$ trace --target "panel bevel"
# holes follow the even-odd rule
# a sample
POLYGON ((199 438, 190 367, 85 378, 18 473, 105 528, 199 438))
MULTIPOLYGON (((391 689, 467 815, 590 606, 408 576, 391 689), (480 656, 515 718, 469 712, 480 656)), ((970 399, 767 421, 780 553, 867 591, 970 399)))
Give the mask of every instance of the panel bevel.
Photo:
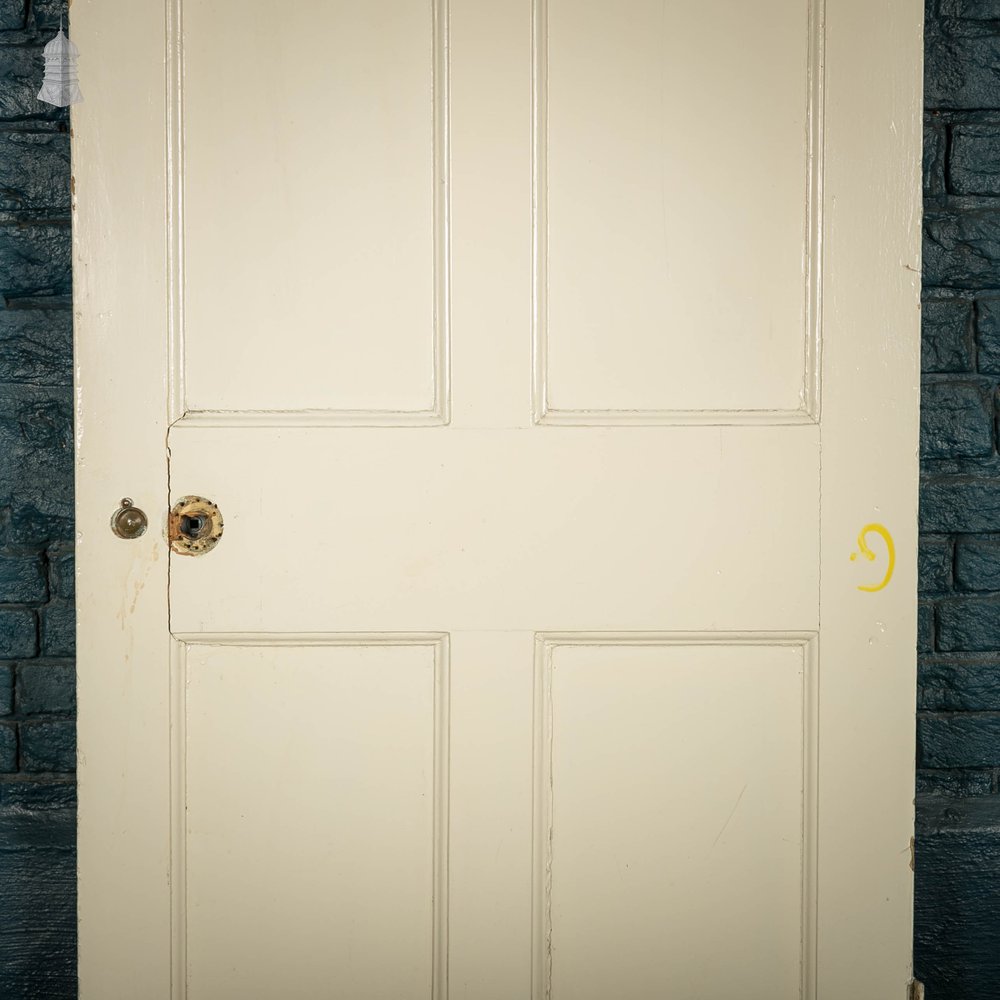
POLYGON ((337 408, 225 409, 189 407, 186 372, 189 354, 185 339, 185 81, 183 0, 166 0, 166 22, 167 228, 168 386, 170 424, 183 420, 209 426, 433 426, 449 424, 451 404, 450 369, 450 330, 451 234, 449 17, 449 0, 432 0, 433 43, 432 47, 433 325, 431 362, 433 398, 430 408, 406 409, 337 408))
POLYGON ((553 407, 549 400, 548 275, 548 10, 549 0, 532 0, 532 293, 532 375, 533 421, 540 425, 621 426, 680 425, 790 425, 819 422, 821 405, 823 174, 824 62, 825 0, 808 0, 808 24, 805 111, 806 148, 804 261, 805 297, 801 383, 797 408, 623 408, 553 407))
POLYGON ((193 647, 278 648, 328 647, 430 647, 433 651, 434 664, 433 775, 433 878, 428 890, 432 898, 431 983, 430 1000, 448 1000, 448 882, 450 683, 449 637, 447 633, 229 633, 174 634, 171 638, 170 682, 171 918, 171 1000, 186 1000, 188 993, 187 947, 187 728, 188 650, 193 647))
POLYGON ((533 823, 532 850, 532 1000, 552 1000, 552 873, 553 849, 553 738, 552 655, 559 647, 605 647, 610 649, 626 647, 795 647, 801 650, 803 669, 801 716, 802 735, 801 892, 801 943, 800 960, 802 1000, 816 1000, 817 845, 818 719, 818 636, 817 632, 636 632, 614 633, 556 632, 537 633, 535 650, 533 823))

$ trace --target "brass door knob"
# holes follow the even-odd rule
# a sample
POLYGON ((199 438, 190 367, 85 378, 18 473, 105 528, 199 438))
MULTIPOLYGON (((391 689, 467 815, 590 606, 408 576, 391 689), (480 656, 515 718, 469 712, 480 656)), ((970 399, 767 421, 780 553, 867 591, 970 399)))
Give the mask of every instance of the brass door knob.
POLYGON ((135 507, 131 498, 123 498, 119 507, 111 517, 111 527, 114 534, 120 538, 129 540, 138 538, 145 533, 149 522, 146 515, 140 508, 135 507))

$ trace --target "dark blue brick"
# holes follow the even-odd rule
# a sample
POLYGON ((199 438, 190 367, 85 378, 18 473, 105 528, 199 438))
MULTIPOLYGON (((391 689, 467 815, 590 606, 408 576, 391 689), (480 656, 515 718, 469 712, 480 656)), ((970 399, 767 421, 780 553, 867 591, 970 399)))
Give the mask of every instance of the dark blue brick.
POLYGON ((978 713, 919 713, 917 726, 918 738, 918 766, 930 768, 1000 767, 1000 712, 978 713))
POLYGON ((74 772, 76 763, 76 738, 75 723, 68 721, 54 721, 50 722, 27 722, 20 724, 21 769, 27 772, 74 772))
POLYGON ((945 173, 947 142, 946 127, 940 122, 925 123, 923 135, 923 188, 925 196, 933 197, 945 193, 945 173))
POLYGON ((66 550, 60 547, 54 547, 49 553, 50 585, 53 595, 61 598, 72 599, 75 594, 75 562, 73 550, 66 550))
POLYGON ((963 797, 993 794, 995 771, 987 769, 931 769, 921 768, 916 771, 916 789, 918 796, 922 794, 932 794, 944 796, 963 797))
POLYGON ((921 455, 931 458, 981 457, 993 454, 993 412, 992 385, 983 382, 967 379, 938 377, 921 385, 920 436, 921 455))
POLYGON ((1000 195, 1000 127, 993 125, 970 125, 955 125, 952 131, 952 141, 948 172, 951 190, 957 194, 972 195, 1000 195))
POLYGON ((27 21, 27 0, 0 0, 0 31, 10 31, 24 28, 27 21))
POLYGON ((32 384, 42 386, 70 386, 72 382, 72 312, 62 309, 0 309, 0 382, 32 384))
POLYGON ((12 724, 0 724, 0 772, 7 773, 14 773, 17 769, 18 763, 17 759, 18 743, 16 727, 12 724))
POLYGON ((918 664, 918 708, 925 711, 1000 711, 1000 653, 989 656, 926 655, 920 657, 918 664))
POLYGON ((932 601, 919 601, 918 607, 917 652, 933 652, 935 627, 934 606, 932 601))
POLYGON ((1000 0, 939 0, 939 13, 945 17, 955 17, 973 20, 1000 20, 1000 0))
POLYGON ((978 347, 978 367, 981 372, 996 374, 1000 373, 1000 299, 990 298, 983 298, 976 301, 976 328, 978 347))
MULTIPOLYGON (((971 302, 962 299, 924 300, 921 309, 921 368, 923 373, 963 373, 973 371, 975 352, 971 302)), ((0 314, 0 331, 4 319, 0 314)))
POLYGON ((937 602, 937 616, 938 626, 937 639, 938 647, 942 652, 965 651, 976 652, 1000 650, 1000 598, 969 596, 941 600, 937 602))
POLYGON ((4 46, 0 63, 0 121, 32 119, 41 120, 62 120, 66 118, 65 110, 37 100, 36 96, 40 86, 44 68, 42 53, 43 44, 50 39, 46 38, 33 45, 4 46))
MULTIPOLYGON (((61 19, 67 33, 71 33, 69 29, 70 22, 68 0, 31 0, 31 16, 35 27, 42 32, 50 32, 58 29, 61 19)), ((46 42, 49 36, 43 33, 43 38, 46 42)))
POLYGON ((956 476, 922 477, 920 491, 920 531, 925 532, 941 533, 960 532, 988 532, 997 530, 1000 525, 1000 477, 970 476, 956 476))
POLYGON ((980 796, 963 800, 938 796, 921 796, 917 803, 915 897, 915 976, 926 985, 928 1000, 982 1000, 996 995, 1000 974, 1000 956, 996 916, 1000 911, 1000 796, 980 796))
POLYGON ((17 672, 17 711, 23 715, 52 714, 68 714, 75 710, 75 669, 72 664, 50 663, 36 661, 20 665, 17 672))
POLYGON ((29 609, 9 608, 0 608, 0 657, 7 659, 27 658, 34 657, 37 652, 37 625, 35 613, 29 609))
POLYGON ((1000 538, 995 537, 981 538, 971 536, 959 538, 956 543, 955 566, 955 576, 956 584, 960 589, 972 591, 987 591, 1000 590, 1000 538))
POLYGON ((11 664, 0 664, 0 716, 5 716, 10 715, 13 711, 14 706, 13 695, 13 687, 14 669, 11 664))
POLYGON ((0 291, 4 296, 69 291, 71 276, 70 229, 68 224, 52 223, 37 223, 31 224, 8 223, 0 225, 0 291))
POLYGON ((0 815, 9 810, 72 810, 76 808, 77 800, 75 779, 71 776, 35 775, 20 775, 0 782, 0 815))
POLYGON ((920 539, 918 553, 918 568, 919 588, 920 594, 938 593, 950 590, 952 585, 953 541, 949 538, 926 536, 920 539))
POLYGON ((925 285, 946 287, 976 289, 1000 287, 1000 209, 979 209, 959 212, 932 212, 924 215, 923 278, 925 285))
POLYGON ((37 555, 14 556, 0 555, 0 603, 21 603, 44 602, 48 596, 48 588, 46 567, 43 559, 37 555))
POLYGON ((3 872, 4 890, 0 898, 0 980, 4 1000, 75 1000, 77 993, 75 957, 76 941, 76 904, 75 823, 73 810, 64 808, 35 810, 12 809, 0 811, 0 868, 3 872))
POLYGON ((40 210, 68 212, 70 204, 69 191, 69 134, 57 131, 33 132, 22 130, 0 130, 0 209, 9 211, 40 210))
POLYGON ((936 109, 974 109, 997 107, 995 68, 1000 62, 1000 39, 990 25, 979 26, 974 23, 953 18, 944 21, 928 20, 925 34, 925 107, 936 109))
POLYGON ((11 497, 6 498, 6 503, 0 502, 0 546, 35 546, 42 548, 53 542, 70 540, 73 536, 73 515, 71 483, 66 483, 68 495, 54 498, 35 496, 36 501, 47 505, 55 500, 50 510, 41 510, 30 502, 24 495, 27 491, 23 489, 14 506, 11 497))
POLYGON ((28 505, 46 515, 71 516, 73 499, 72 466, 72 390, 15 385, 5 387, 0 396, 0 453, 5 457, 0 466, 0 503, 22 512, 28 505))
POLYGON ((75 651, 75 608, 73 603, 68 601, 54 601, 40 612, 41 651, 43 656, 56 657, 71 657, 75 651))

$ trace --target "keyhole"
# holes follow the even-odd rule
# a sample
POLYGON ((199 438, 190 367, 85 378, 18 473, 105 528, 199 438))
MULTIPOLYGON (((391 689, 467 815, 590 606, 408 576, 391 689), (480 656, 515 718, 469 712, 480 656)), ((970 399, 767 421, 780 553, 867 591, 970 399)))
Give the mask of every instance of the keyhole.
POLYGON ((202 538, 208 533, 209 527, 209 521, 207 517, 199 514, 186 515, 181 515, 179 529, 182 535, 190 539, 195 540, 202 538))

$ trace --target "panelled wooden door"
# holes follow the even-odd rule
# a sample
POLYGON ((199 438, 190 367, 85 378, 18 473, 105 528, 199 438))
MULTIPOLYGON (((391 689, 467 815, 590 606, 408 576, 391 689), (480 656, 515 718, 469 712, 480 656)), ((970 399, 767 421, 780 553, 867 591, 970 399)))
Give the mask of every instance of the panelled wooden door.
POLYGON ((80 974, 83 999, 686 1000, 902 1000, 909 979, 914 679, 920 9, 917 0, 795 0, 597 3, 592 0, 316 0, 287 7, 260 0, 77 0, 72 14, 87 102, 74 110, 80 606, 80 974), (168 506, 187 493, 212 498, 226 521, 220 545, 200 557, 171 554, 164 532, 168 506), (137 541, 114 538, 107 520, 123 495, 150 514, 151 529, 137 541))

